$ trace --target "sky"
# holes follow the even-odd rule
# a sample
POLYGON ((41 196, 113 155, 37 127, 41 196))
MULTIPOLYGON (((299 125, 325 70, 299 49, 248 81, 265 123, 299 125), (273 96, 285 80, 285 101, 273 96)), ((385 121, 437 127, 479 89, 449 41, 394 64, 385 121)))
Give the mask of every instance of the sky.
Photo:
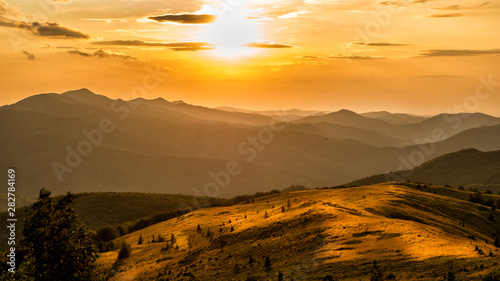
POLYGON ((225 106, 259 110, 296 108, 333 111, 345 108, 358 112, 383 110, 427 115, 445 112, 482 112, 500 117, 500 0, 274 0, 0 0, 0 105, 10 104, 32 95, 42 93, 58 93, 83 88, 114 98, 131 99, 136 97, 153 98, 161 97, 170 101, 182 100, 188 103, 212 107, 225 106))

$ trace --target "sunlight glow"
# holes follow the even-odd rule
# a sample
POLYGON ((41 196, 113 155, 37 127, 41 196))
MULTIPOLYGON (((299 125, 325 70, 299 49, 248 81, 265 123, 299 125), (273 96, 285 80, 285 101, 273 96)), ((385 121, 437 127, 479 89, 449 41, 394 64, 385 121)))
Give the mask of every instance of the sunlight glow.
POLYGON ((259 41, 257 37, 257 25, 255 20, 250 19, 248 13, 244 7, 235 7, 234 10, 228 11, 221 16, 219 16, 215 22, 207 26, 203 33, 203 41, 217 45, 210 53, 216 56, 226 58, 232 59, 245 56, 251 56, 258 51, 253 48, 245 47, 244 46, 250 43, 259 41))

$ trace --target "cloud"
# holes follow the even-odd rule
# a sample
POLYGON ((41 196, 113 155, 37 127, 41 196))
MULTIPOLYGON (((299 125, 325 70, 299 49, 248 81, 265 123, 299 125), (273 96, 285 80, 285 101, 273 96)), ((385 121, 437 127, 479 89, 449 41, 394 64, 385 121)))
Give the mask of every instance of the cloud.
POLYGON ((321 58, 317 56, 304 55, 302 56, 298 56, 294 58, 303 59, 317 59, 321 58))
POLYGON ((409 46, 412 44, 404 44, 396 43, 380 42, 377 42, 373 43, 354 43, 357 45, 373 46, 380 47, 387 47, 392 46, 396 47, 401 46, 409 46))
POLYGON ((362 60, 379 59, 386 59, 383 57, 379 57, 365 56, 353 55, 337 54, 339 55, 329 56, 329 58, 340 59, 349 59, 362 60))
POLYGON ((272 42, 262 42, 260 43, 254 42, 252 43, 251 43, 244 45, 245 47, 262 48, 274 48, 278 49, 285 48, 290 48, 294 47, 290 45, 271 43, 272 42))
POLYGON ((89 39, 90 37, 89 35, 77 30, 74 30, 60 25, 56 23, 41 23, 35 22, 29 23, 23 22, 19 23, 18 27, 30 31, 35 35, 46 37, 62 38, 79 39, 89 39))
POLYGON ((377 3, 380 5, 391 6, 406 7, 415 4, 424 4, 431 1, 436 1, 434 0, 415 0, 407 2, 399 1, 385 1, 377 3))
POLYGON ((463 10, 479 8, 487 5, 491 3, 489 2, 484 2, 484 3, 474 6, 455 5, 448 6, 446 7, 442 7, 432 8, 434 10, 463 10))
POLYGON ((67 27, 61 26, 57 23, 51 23, 27 22, 23 21, 13 20, 13 18, 18 18, 19 14, 16 10, 11 7, 2 0, 0 0, 0 27, 4 27, 17 28, 24 29, 32 33, 37 36, 58 38, 71 39, 87 39, 91 37, 89 35, 77 30, 72 29, 67 27))
POLYGON ((208 50, 213 48, 213 45, 208 43, 202 42, 186 42, 170 43, 150 42, 138 40, 115 40, 111 41, 104 41, 92 42, 92 44, 97 45, 104 45, 127 46, 133 46, 156 47, 164 47, 169 48, 175 51, 193 51, 208 50))
POLYGON ((410 77, 413 78, 422 78, 439 79, 452 79, 459 78, 463 78, 466 76, 451 75, 447 75, 443 74, 441 75, 430 75, 414 76, 410 77))
POLYGON ((445 14, 434 14, 427 16, 430 18, 449 18, 462 17, 465 15, 458 13, 449 13, 445 14))
POLYGON ((211 23, 215 21, 216 17, 217 16, 205 14, 189 14, 186 13, 182 14, 167 14, 159 16, 151 16, 147 18, 158 22, 174 22, 184 24, 202 24, 211 23))
POLYGON ((107 58, 111 58, 113 57, 128 60, 136 60, 137 58, 124 54, 120 53, 113 53, 102 49, 94 50, 82 50, 75 49, 67 51, 69 54, 82 56, 87 57, 97 57, 101 59, 107 58))
POLYGON ((478 50, 458 50, 445 49, 441 50, 426 50, 422 51, 419 57, 433 57, 454 56, 472 56, 481 55, 500 54, 500 49, 478 50))
POLYGON ((28 60, 33 61, 36 59, 36 56, 32 53, 27 52, 29 51, 24 51, 23 49, 23 53, 27 58, 28 60))

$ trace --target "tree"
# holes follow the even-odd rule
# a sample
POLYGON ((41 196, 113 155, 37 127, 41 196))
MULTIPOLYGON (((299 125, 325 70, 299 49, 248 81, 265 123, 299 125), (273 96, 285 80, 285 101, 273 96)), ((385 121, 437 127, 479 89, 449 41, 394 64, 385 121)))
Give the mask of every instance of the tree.
POLYGON ((284 281, 284 278, 283 273, 279 272, 278 275, 278 281, 284 281))
POLYGON ((482 197, 481 193, 477 192, 474 193, 469 195, 468 201, 474 203, 480 204, 484 204, 484 199, 482 197))
POLYGON ((488 189, 489 190, 486 190, 484 194, 493 194, 493 191, 488 189))
POLYGON ((267 270, 268 269, 271 267, 271 261, 268 255, 267 257, 266 255, 265 259, 264 266, 267 270))
POLYGON ((252 256, 250 256, 249 259, 249 265, 252 266, 254 262, 254 260, 252 256))
POLYGON ((285 206, 283 204, 282 209, 283 214, 285 212, 286 212, 285 206))
POLYGON ((382 281, 383 279, 383 274, 380 269, 380 268, 375 260, 374 261, 372 267, 372 275, 370 280, 373 281, 382 281))
POLYGON ((111 241, 112 240, 120 236, 120 234, 116 227, 110 226, 105 226, 97 230, 97 235, 99 238, 101 240, 105 242, 111 241))
POLYGON ((118 255, 118 260, 130 257, 131 251, 131 247, 125 242, 123 242, 119 252, 118 255))
POLYGON ((266 210, 265 212, 264 217, 266 220, 269 216, 266 210))
POLYGON ((202 232, 200 225, 198 224, 197 228, 197 232, 200 233, 202 232))
POLYGON ((143 243, 143 239, 142 234, 141 234, 138 241, 138 245, 144 244, 143 243))
POLYGON ((463 191, 465 191, 465 189, 463 185, 462 185, 458 187, 458 190, 463 191))
POLYGON ((26 274, 28 279, 36 281, 63 280, 74 281, 92 280, 96 275, 94 262, 97 258, 98 249, 94 244, 91 233, 78 218, 74 210, 70 206, 77 197, 69 192, 56 203, 52 203, 51 192, 43 188, 40 192, 38 200, 28 209, 23 230, 23 236, 20 242, 21 246, 27 250, 24 262, 21 266, 26 274))
POLYGON ((494 246, 500 248, 500 242, 498 237, 496 237, 494 241, 494 246))
POLYGON ((176 243, 176 239, 173 233, 171 235, 170 241, 172 246, 176 243))
POLYGON ((158 234, 157 238, 157 242, 159 242, 160 243, 165 241, 165 238, 160 234, 162 233, 158 234))
POLYGON ((192 248, 196 245, 197 241, 197 239, 196 234, 192 233, 188 235, 187 241, 188 247, 188 251, 190 252, 192 248))
POLYGON ((290 199, 288 199, 287 204, 287 208, 290 209, 292 205, 290 199))
POLYGON ((154 234, 153 233, 151 243, 156 243, 157 241, 154 234))
POLYGON ((495 204, 494 200, 490 198, 486 200, 484 204, 489 207, 493 207, 495 204))

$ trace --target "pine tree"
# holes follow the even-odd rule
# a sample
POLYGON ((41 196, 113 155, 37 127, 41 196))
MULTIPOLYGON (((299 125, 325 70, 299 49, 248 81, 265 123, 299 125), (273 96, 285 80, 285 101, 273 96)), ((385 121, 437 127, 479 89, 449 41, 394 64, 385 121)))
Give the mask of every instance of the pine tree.
POLYGON ((271 267, 271 261, 268 255, 267 257, 266 255, 265 259, 264 266, 267 270, 268 269, 271 267))
POLYGON ((266 210, 265 213, 264 217, 266 220, 269 216, 266 210))
POLYGON ((143 239, 142 234, 141 234, 138 241, 138 245, 144 244, 143 243, 143 239))
POLYGON ((373 281, 382 281, 383 279, 383 275, 376 261, 374 260, 372 267, 372 275, 370 280, 373 281))
POLYGON ((494 241, 494 246, 500 248, 500 242, 498 237, 496 237, 494 241))
POLYGON ((172 245, 172 246, 176 243, 176 239, 173 233, 171 235, 170 241, 172 245))

